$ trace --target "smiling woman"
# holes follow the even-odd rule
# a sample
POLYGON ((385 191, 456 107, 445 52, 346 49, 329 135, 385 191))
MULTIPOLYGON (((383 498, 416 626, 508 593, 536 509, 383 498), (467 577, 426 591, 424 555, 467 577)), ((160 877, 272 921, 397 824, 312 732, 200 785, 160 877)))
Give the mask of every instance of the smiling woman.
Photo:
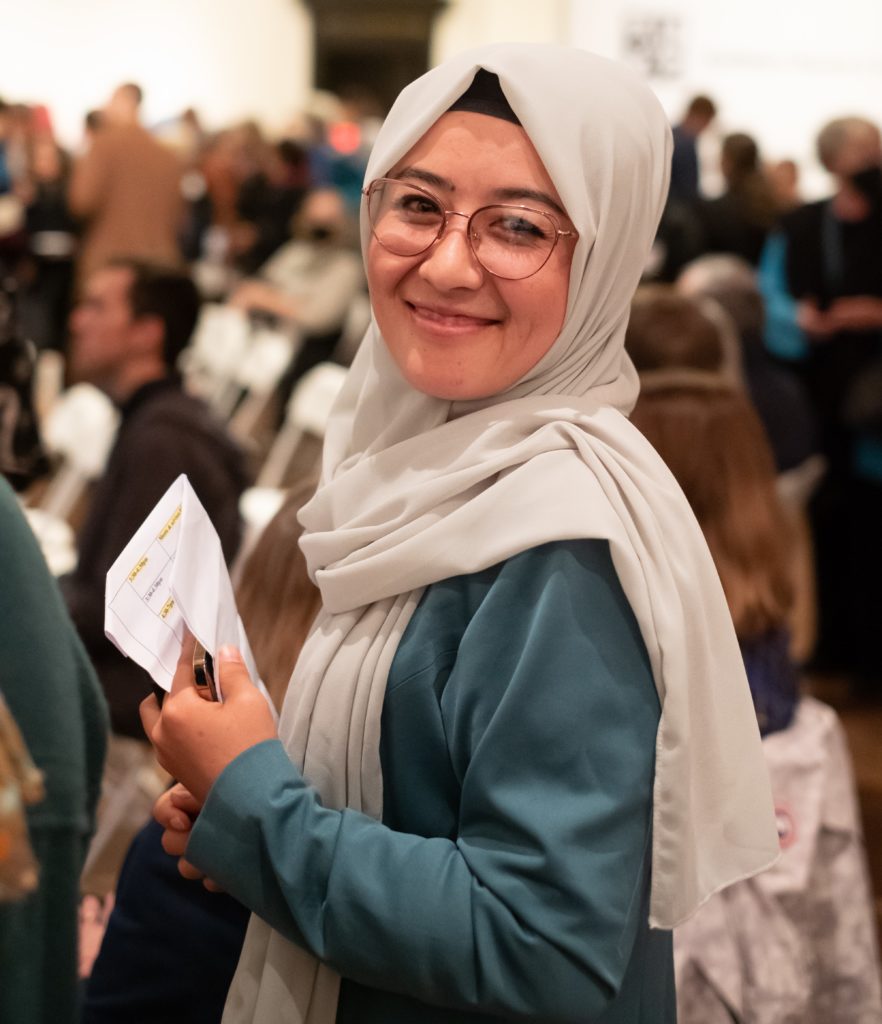
POLYGON ((527 373, 549 349, 563 325, 575 235, 570 229, 558 245, 559 229, 550 211, 562 211, 562 201, 523 127, 487 114, 455 111, 444 114, 390 172, 393 181, 375 180, 368 191, 372 236, 367 255, 367 272, 374 314, 392 357, 410 385, 428 395, 446 400, 475 399, 501 393, 527 373), (538 209, 498 205, 500 198, 544 197, 538 209), (444 198, 437 198, 409 182, 431 182, 444 198), (442 203, 454 203, 470 212, 449 211, 442 203))
POLYGON ((623 345, 630 304, 664 204, 671 151, 667 120, 657 101, 631 72, 582 51, 507 44, 469 52, 427 74, 402 92, 378 137, 368 166, 361 225, 374 315, 328 426, 321 484, 302 514, 304 552, 324 605, 298 660, 276 732, 235 654, 220 652, 224 705, 200 702, 183 661, 162 711, 148 700, 142 713, 161 760, 203 806, 191 830, 168 799, 157 807, 167 845, 254 910, 224 1023, 294 1021, 309 1024, 449 1024, 500 1020, 669 1024, 675 1019, 670 930, 717 888, 762 868, 776 856, 777 840, 755 718, 731 620, 707 547, 683 497, 658 457, 628 421, 638 382, 623 345))

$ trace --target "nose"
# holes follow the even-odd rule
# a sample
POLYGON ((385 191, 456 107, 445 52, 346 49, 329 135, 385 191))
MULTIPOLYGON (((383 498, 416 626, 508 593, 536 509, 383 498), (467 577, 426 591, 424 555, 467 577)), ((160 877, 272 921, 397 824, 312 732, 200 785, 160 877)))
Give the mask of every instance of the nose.
POLYGON ((440 237, 430 248, 417 269, 420 276, 440 292, 458 288, 477 289, 484 283, 485 271, 474 254, 468 236, 468 219, 466 215, 450 211, 440 237))

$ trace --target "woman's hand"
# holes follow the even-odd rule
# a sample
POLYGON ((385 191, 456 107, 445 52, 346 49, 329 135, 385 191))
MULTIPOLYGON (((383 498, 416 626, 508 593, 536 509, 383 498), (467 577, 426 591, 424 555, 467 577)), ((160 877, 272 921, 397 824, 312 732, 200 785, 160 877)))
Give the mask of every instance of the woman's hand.
POLYGON ((201 879, 205 875, 185 859, 184 855, 194 820, 201 809, 201 805, 183 785, 177 783, 159 797, 154 806, 153 814, 155 819, 164 829, 161 844, 166 853, 179 859, 178 866, 180 873, 188 879, 201 879))
POLYGON ((201 809, 201 805, 183 785, 177 783, 162 794, 155 803, 153 812, 155 820, 164 828, 161 843, 165 852, 178 858, 178 869, 181 875, 190 880, 202 880, 204 887, 211 891, 222 891, 220 887, 186 859, 184 855, 193 824, 201 809))
POLYGON ((267 739, 276 738, 277 734, 274 717, 263 695, 252 683, 239 653, 235 648, 227 646, 220 649, 216 662, 224 703, 205 700, 196 690, 192 666, 192 643, 188 640, 183 645, 170 692, 165 698, 161 710, 153 694, 143 701, 140 709, 144 729, 154 747, 159 763, 183 785, 201 807, 215 780, 227 765, 245 750, 267 739))

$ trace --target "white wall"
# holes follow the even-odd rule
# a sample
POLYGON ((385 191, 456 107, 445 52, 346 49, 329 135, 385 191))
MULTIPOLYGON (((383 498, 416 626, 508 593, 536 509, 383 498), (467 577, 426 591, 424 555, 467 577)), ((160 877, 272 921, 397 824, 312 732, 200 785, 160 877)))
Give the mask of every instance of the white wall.
POLYGON ((60 137, 70 145, 79 141, 84 112, 101 105, 116 85, 129 79, 138 82, 145 90, 145 120, 150 124, 176 115, 187 106, 194 106, 210 129, 253 115, 271 130, 281 128, 305 102, 312 81, 312 23, 301 3, 291 0, 133 0, 0 0, 3 58, 0 64, 0 96, 7 100, 45 103, 50 107, 60 137))
MULTIPOLYGON (((649 80, 674 121, 679 118, 684 102, 696 92, 708 92, 718 104, 717 136, 733 131, 748 131, 757 138, 767 158, 793 157, 803 166, 803 184, 810 195, 823 192, 829 182, 814 159, 813 142, 818 129, 828 118, 857 112, 882 124, 882 2, 875 0, 636 0, 572 0, 569 38, 573 44, 622 60, 626 54, 626 28, 640 18, 645 25, 654 18, 680 27, 656 37, 656 51, 679 57, 680 71, 670 78, 656 76, 649 80)), ((716 148, 708 138, 702 148, 704 155, 716 154, 716 148)))
MULTIPOLYGON (((805 190, 816 195, 828 184, 813 159, 813 136, 826 118, 858 111, 882 123, 882 0, 453 0, 438 20, 432 47, 432 63, 477 43, 504 41, 568 42, 621 60, 627 55, 626 32, 636 24, 661 24, 670 30, 654 37, 653 52, 674 60, 674 75, 649 79, 673 120, 679 116, 684 101, 696 91, 708 91, 721 107, 715 134, 744 129, 755 134, 768 158, 792 156, 803 164, 805 190)), ((271 130, 280 129, 307 100, 312 76, 310 17, 297 0, 134 0, 0 0, 3 28, 0 97, 49 104, 64 141, 77 142, 84 111, 101 104, 115 84, 131 78, 145 86, 147 120, 154 123, 195 105, 210 129, 246 116, 255 116, 271 130)), ((704 139, 706 182, 713 188, 717 139, 704 139)))
POLYGON ((476 45, 499 42, 524 42, 565 43, 569 40, 571 0, 450 0, 448 8, 438 17, 431 49, 432 64, 438 64, 450 56, 476 45))

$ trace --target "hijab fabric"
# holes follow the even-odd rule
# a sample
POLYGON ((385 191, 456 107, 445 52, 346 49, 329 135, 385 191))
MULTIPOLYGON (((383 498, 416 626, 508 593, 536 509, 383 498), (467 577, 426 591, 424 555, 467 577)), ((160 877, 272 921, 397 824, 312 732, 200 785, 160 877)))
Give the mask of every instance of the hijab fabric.
MULTIPOLYGON (((303 549, 324 605, 293 674, 279 729, 288 752, 326 804, 381 816, 380 717, 388 673, 397 645, 425 587, 445 578, 481 570, 537 545, 560 539, 605 538, 647 648, 661 702, 653 801, 651 925, 671 929, 718 889, 766 867, 776 857, 778 844, 758 730, 737 642, 719 580, 700 530, 675 480, 626 416, 637 396, 638 378, 623 348, 629 308, 667 195, 671 134, 660 104, 634 74, 612 62, 572 48, 506 44, 470 50, 431 71, 402 91, 377 137, 365 181, 385 175, 469 86, 479 67, 497 75, 507 100, 542 159, 580 236, 572 260, 566 318, 559 336, 537 365, 505 393, 475 401, 450 403, 413 390, 398 371, 373 321, 358 352, 327 430, 320 488, 302 513, 303 549)), ((338 979, 331 970, 253 916, 224 1017, 225 1024, 278 1021, 329 1024, 335 1020, 338 979)), ((366 249, 370 232, 362 210, 362 243, 366 249)))

